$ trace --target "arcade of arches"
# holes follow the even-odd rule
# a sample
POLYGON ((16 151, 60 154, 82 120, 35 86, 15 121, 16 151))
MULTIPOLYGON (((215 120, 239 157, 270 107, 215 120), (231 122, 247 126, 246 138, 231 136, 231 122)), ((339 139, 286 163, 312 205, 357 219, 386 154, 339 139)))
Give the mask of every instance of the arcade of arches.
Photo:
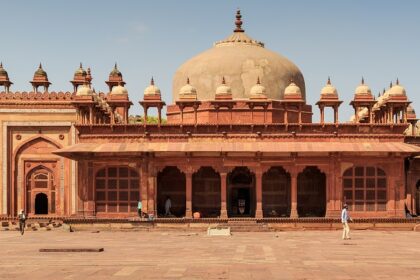
POLYGON ((98 169, 94 182, 94 213, 99 216, 114 216, 135 215, 138 201, 143 201, 143 209, 150 214, 155 214, 159 217, 191 217, 197 211, 202 218, 255 217, 314 217, 337 216, 343 203, 349 204, 352 212, 366 214, 387 211, 388 184, 387 173, 381 168, 370 166, 354 166, 345 170, 337 181, 343 186, 340 191, 332 191, 331 184, 338 177, 324 171, 317 166, 304 166, 297 168, 274 166, 251 168, 244 166, 238 166, 227 169, 208 166, 200 166, 195 169, 172 166, 164 166, 152 176, 143 170, 141 163, 139 169, 126 166, 112 166, 98 169), (171 202, 170 216, 165 213, 165 202, 169 198, 171 202))

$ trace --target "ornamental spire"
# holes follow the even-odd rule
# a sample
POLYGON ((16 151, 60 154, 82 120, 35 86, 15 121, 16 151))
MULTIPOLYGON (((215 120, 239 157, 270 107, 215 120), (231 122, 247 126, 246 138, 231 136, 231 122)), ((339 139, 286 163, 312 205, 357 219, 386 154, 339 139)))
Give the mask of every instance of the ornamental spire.
POLYGON ((235 32, 244 32, 244 30, 242 28, 242 23, 243 23, 241 19, 242 18, 241 13, 239 8, 238 7, 236 14, 236 19, 235 23, 236 27, 234 31, 235 32))
POLYGON ((331 83, 330 76, 328 76, 327 84, 330 85, 331 85, 331 83))
POLYGON ((153 76, 152 76, 150 85, 154 85, 154 80, 153 76))

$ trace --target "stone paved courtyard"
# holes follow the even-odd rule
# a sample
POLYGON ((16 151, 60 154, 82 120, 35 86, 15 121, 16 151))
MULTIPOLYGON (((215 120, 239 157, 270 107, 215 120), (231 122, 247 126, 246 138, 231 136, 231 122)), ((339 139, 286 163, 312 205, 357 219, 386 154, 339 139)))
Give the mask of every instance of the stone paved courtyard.
POLYGON ((352 240, 343 242, 340 238, 341 231, 316 231, 253 233, 237 233, 229 237, 214 236, 209 237, 202 233, 168 232, 70 232, 59 231, 43 232, 27 232, 23 237, 16 232, 0 232, 0 279, 265 279, 420 279, 420 232, 410 232, 352 231, 352 240), (43 247, 51 248, 60 247, 96 247, 104 247, 105 251, 97 253, 41 253, 37 250, 43 247))

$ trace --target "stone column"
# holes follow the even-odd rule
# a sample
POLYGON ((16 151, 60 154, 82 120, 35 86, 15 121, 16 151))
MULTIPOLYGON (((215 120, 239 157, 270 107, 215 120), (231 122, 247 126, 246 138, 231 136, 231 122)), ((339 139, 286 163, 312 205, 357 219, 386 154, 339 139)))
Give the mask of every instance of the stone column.
POLYGON ((141 163, 139 172, 140 176, 140 201, 141 199, 143 209, 142 210, 143 212, 148 213, 148 178, 147 165, 147 161, 145 160, 141 163))
POLYGON ((185 217, 188 218, 192 218, 192 173, 193 173, 191 169, 187 170, 185 174, 186 178, 186 208, 185 217))
POLYGON ((294 169, 290 172, 291 180, 291 209, 290 218, 298 218, 297 205, 297 181, 298 171, 295 169, 294 169))
POLYGON ((148 191, 147 195, 148 199, 147 200, 147 204, 148 214, 154 215, 156 218, 157 214, 157 210, 155 206, 156 205, 155 196, 156 198, 157 184, 157 171, 155 167, 151 166, 150 162, 148 168, 148 176, 147 185, 148 191))
POLYGON ((324 117, 324 107, 322 104, 320 107, 320 123, 323 124, 324 124, 324 120, 325 122, 324 117))
POLYGON ((227 173, 228 172, 224 171, 220 173, 221 183, 221 205, 220 218, 224 219, 227 218, 228 218, 227 211, 226 197, 227 195, 227 173))
POLYGON ((263 218, 262 201, 262 172, 261 168, 257 168, 259 169, 255 170, 256 186, 256 209, 255 218, 259 219, 263 218))

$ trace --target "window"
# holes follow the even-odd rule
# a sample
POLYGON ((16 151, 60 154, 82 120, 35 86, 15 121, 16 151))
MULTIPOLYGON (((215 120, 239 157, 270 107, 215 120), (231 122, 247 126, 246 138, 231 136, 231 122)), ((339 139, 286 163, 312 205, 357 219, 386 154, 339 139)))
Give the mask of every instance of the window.
POLYGON ((357 166, 347 169, 343 174, 343 201, 349 205, 349 209, 355 211, 386 211, 387 191, 386 173, 380 168, 369 166, 357 166))
POLYGON ((97 172, 95 180, 96 208, 96 212, 121 213, 137 212, 137 203, 140 198, 139 193, 139 189, 140 179, 138 173, 128 167, 108 167, 102 169, 97 172))

